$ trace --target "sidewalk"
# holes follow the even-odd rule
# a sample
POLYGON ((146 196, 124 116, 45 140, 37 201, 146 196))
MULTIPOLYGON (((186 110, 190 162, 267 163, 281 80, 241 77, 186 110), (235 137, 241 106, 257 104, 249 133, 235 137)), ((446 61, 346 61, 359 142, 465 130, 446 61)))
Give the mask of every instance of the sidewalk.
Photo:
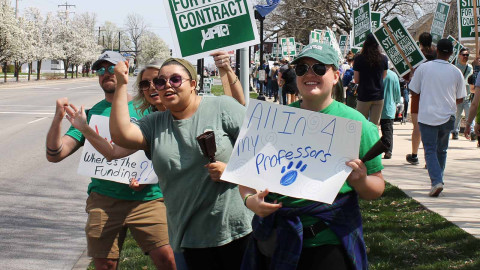
POLYGON ((411 153, 411 133, 413 126, 411 123, 403 124, 395 123, 394 128, 394 147, 392 159, 388 160, 382 159, 385 168, 382 172, 386 181, 400 188, 408 195, 432 211, 441 215, 475 237, 480 239, 480 179, 479 174, 480 148, 476 147, 476 142, 468 141, 461 135, 458 140, 450 140, 447 155, 447 162, 444 177, 445 188, 438 198, 432 198, 427 195, 430 189, 430 179, 425 168, 424 153, 421 145, 418 154, 420 165, 412 165, 405 161, 406 154, 411 153))

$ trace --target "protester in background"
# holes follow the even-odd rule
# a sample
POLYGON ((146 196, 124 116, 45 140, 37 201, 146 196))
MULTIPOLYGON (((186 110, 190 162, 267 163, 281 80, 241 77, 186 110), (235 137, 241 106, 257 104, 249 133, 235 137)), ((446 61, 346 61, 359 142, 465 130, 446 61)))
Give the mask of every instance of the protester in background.
MULTIPOLYGON (((130 122, 125 103, 127 96, 126 86, 128 82, 126 63, 119 62, 114 70, 118 81, 112 104, 112 115, 110 119, 110 129, 113 141, 121 146, 133 149, 142 149, 150 152, 154 169, 158 176, 168 210, 167 215, 170 226, 169 235, 174 252, 182 251, 190 270, 201 269, 239 269, 241 261, 251 228, 250 224, 251 214, 244 208, 236 186, 219 180, 229 158, 244 118, 245 108, 230 97, 200 96, 196 95, 197 75, 193 66, 184 59, 170 58, 163 63, 159 76, 154 81, 155 88, 159 91, 160 98, 167 111, 147 115, 135 124, 130 122), (204 157, 195 138, 209 130, 213 130, 215 134, 216 150, 215 156, 216 162, 210 163, 208 158, 204 157)), ((227 73, 231 85, 240 84, 234 74, 227 73)))
MULTIPOLYGON (((359 158, 346 162, 353 170, 344 183, 332 205, 270 193, 266 190, 261 192, 241 185, 240 190, 246 206, 256 214, 252 222, 254 230, 253 236, 255 241, 251 242, 245 255, 242 269, 254 270, 259 269, 322 269, 326 270, 367 269, 368 265, 365 244, 363 239, 361 215, 358 203, 358 197, 369 200, 377 198, 384 192, 381 157, 379 156, 364 164, 359 158)), ((363 157, 368 150, 376 143, 379 137, 376 126, 369 122, 357 111, 331 98, 332 88, 339 78, 338 66, 339 62, 338 56, 334 49, 328 44, 313 43, 306 46, 294 61, 298 89, 303 99, 293 103, 290 106, 346 118, 362 122, 362 132, 359 153, 359 157, 363 157)))
MULTIPOLYGON (((418 123, 418 115, 419 109, 420 95, 419 95, 412 91, 411 91, 411 119, 413 127, 411 138, 412 144, 412 153, 406 155, 406 161, 413 165, 419 165, 418 155, 418 151, 421 140, 421 135, 418 123)), ((427 62, 436 59, 436 50, 434 46, 432 46, 432 35, 427 32, 423 32, 419 37, 419 42, 420 48, 427 60, 427 62)), ((414 72, 409 72, 407 80, 409 82, 414 72)))
POLYGON ((465 135, 467 139, 471 136, 471 133, 469 133, 471 129, 470 128, 471 123, 475 120, 475 124, 474 129, 475 135, 477 135, 477 147, 480 147, 480 105, 479 107, 480 101, 480 76, 477 76, 474 90, 475 92, 473 100, 472 100, 469 112, 467 119, 465 130, 465 135), (475 116, 476 113, 476 118, 475 116))
POLYGON ((358 95, 357 100, 357 110, 373 123, 379 126, 383 105, 383 79, 386 76, 388 68, 388 58, 380 53, 379 45, 372 34, 369 34, 366 39, 359 55, 355 58, 354 69, 354 80, 358 85, 357 91, 358 95))
POLYGON ((269 61, 263 60, 263 63, 262 68, 265 72, 265 78, 263 82, 263 87, 264 91, 263 92, 268 98, 272 98, 273 97, 273 93, 271 91, 270 74, 270 68, 268 62, 269 61))
MULTIPOLYGON (((468 84, 468 77, 473 74, 473 69, 471 65, 467 63, 469 55, 469 48, 463 47, 460 51, 458 55, 458 60, 456 66, 462 73, 464 77, 465 85, 465 92, 466 98, 464 98, 463 102, 457 105, 457 109, 456 111, 454 129, 452 132, 452 140, 458 140, 458 134, 460 130, 460 125, 462 117, 462 113, 463 111, 467 120, 471 102, 470 95, 474 93, 473 86, 468 84)), ((476 140, 476 137, 474 133, 472 134, 471 138, 472 142, 476 140)), ((471 132, 473 132, 473 127, 471 124, 471 132)))
POLYGON ((284 72, 288 70, 289 66, 288 67, 289 59, 287 58, 285 58, 281 60, 281 66, 279 69, 277 81, 279 86, 278 97, 279 95, 279 104, 284 105, 288 104, 287 103, 287 100, 286 93, 284 89, 285 79, 282 77, 284 72))
POLYGON ((278 91, 279 91, 278 80, 279 66, 278 62, 275 62, 273 67, 270 72, 271 74, 271 89, 273 93, 274 99, 273 103, 274 102, 276 102, 279 100, 278 91))
POLYGON ((401 102, 401 96, 399 79, 396 73, 391 70, 387 70, 387 75, 384 79, 384 104, 381 117, 380 123, 382 135, 384 137, 390 142, 390 146, 384 156, 385 159, 391 159, 392 155, 393 147, 393 124, 395 117, 397 108, 397 104, 401 102))
POLYGON ((350 69, 346 70, 342 80, 343 84, 343 85, 346 89, 346 105, 352 108, 356 109, 357 103, 357 89, 358 85, 354 82, 353 77, 354 79, 354 72, 353 68, 355 55, 354 56, 351 52, 347 55, 347 59, 348 63, 351 67, 350 69))
POLYGON ((296 81, 296 77, 294 69, 294 66, 290 64, 289 66, 288 64, 288 69, 282 73, 282 79, 286 82, 283 86, 283 90, 286 94, 286 105, 290 104, 296 101, 297 99, 298 90, 296 81))
POLYGON ((412 91, 420 95, 420 99, 418 119, 428 172, 431 180, 431 189, 428 196, 436 197, 444 190, 444 171, 446 164, 447 152, 450 132, 453 130, 455 119, 456 105, 462 102, 465 95, 465 83, 462 74, 459 69, 450 64, 448 60, 453 52, 453 46, 451 41, 447 39, 441 39, 437 44, 437 59, 423 64, 418 67, 409 86, 412 91))
MULTIPOLYGON (((93 257, 94 264, 96 269, 117 269, 120 252, 128 228, 144 253, 149 254, 157 269, 175 269, 175 261, 168 237, 166 213, 162 192, 157 184, 146 185, 142 190, 134 191, 126 184, 100 179, 92 178, 88 188, 88 195, 86 209, 88 216, 86 227, 87 244, 88 256, 93 257)), ((119 53, 106 50, 92 66, 99 79, 99 83, 105 93, 105 99, 96 104, 86 113, 83 106, 78 110, 75 106, 70 104, 68 98, 57 99, 55 116, 47 136, 47 159, 51 162, 59 162, 75 152, 83 145, 86 139, 105 157, 110 160, 126 156, 134 152, 111 144, 101 137, 92 129, 87 124, 92 115, 100 115, 109 116, 117 79, 114 73, 114 65, 125 60, 119 53), (65 135, 61 136, 61 123, 66 113, 72 125, 65 135), (83 117, 83 124, 79 122, 83 117)), ((134 107, 130 96, 125 96, 124 103, 127 117, 139 119, 142 115, 138 114, 134 107)))

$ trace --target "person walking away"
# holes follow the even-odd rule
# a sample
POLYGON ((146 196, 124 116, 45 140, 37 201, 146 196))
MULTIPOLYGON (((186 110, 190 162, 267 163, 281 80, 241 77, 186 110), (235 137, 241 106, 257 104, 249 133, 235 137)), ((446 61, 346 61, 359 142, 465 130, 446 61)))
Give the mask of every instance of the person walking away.
MULTIPOLYGON (((89 196, 86 203, 86 210, 88 214, 87 224, 85 228, 87 240, 87 254, 94 259, 95 269, 117 269, 120 252, 127 230, 130 230, 136 241, 144 253, 149 255, 158 269, 175 269, 175 262, 173 253, 169 243, 165 205, 163 201, 163 194, 157 184, 147 185, 139 191, 131 190, 129 185, 96 178, 92 178, 88 188, 89 196)), ((81 131, 73 126, 74 119, 68 117, 72 125, 65 135, 61 136, 61 123, 64 116, 78 113, 76 107, 70 104, 68 98, 59 98, 56 103, 56 112, 47 136, 46 144, 47 150, 47 160, 51 162, 59 162, 80 149, 86 138, 93 145, 95 149, 110 160, 122 157, 132 153, 132 150, 123 149, 109 143, 90 128, 81 131)), ((111 106, 116 85, 116 77, 114 73, 114 65, 125 60, 119 53, 106 50, 92 66, 99 78, 99 83, 105 94, 105 99, 96 104, 86 114, 88 122, 92 115, 110 116, 111 106)), ((125 105, 128 111, 129 117, 140 119, 141 117, 134 108, 131 96, 128 96, 125 105)), ((83 107, 79 110, 83 116, 84 112, 83 107)))
POLYGON ((396 73, 391 70, 387 70, 387 75, 384 79, 384 104, 381 117, 380 124, 382 135, 384 137, 390 142, 390 145, 384 156, 384 159, 391 159, 392 155, 393 147, 393 125, 397 108, 397 104, 401 102, 401 93, 399 79, 396 73))
POLYGON ((287 71, 289 67, 288 65, 289 61, 289 59, 287 58, 283 58, 281 62, 282 64, 279 70, 278 75, 277 81, 279 86, 278 97, 279 95, 279 104, 284 105, 288 104, 287 103, 287 99, 285 89, 284 91, 285 80, 283 77, 283 73, 287 71))
POLYGON ((383 87, 383 80, 387 74, 388 66, 388 60, 386 56, 380 53, 379 45, 372 34, 369 34, 366 39, 359 55, 355 58, 354 67, 354 80, 358 85, 357 91, 358 95, 357 100, 357 110, 373 123, 379 126, 383 105, 384 94, 383 87))
POLYGON ((271 89, 273 93, 274 99, 273 103, 274 102, 277 102, 279 99, 278 93, 279 91, 278 80, 278 76, 279 66, 278 62, 275 62, 273 67, 271 70, 271 89))
POLYGON ((441 39, 437 44, 437 59, 423 64, 418 67, 409 86, 412 91, 420 95, 420 99, 418 119, 421 137, 424 148, 426 163, 431 182, 431 189, 428 196, 437 197, 444 190, 444 171, 446 164, 447 152, 450 133, 454 127, 456 109, 456 105, 462 103, 465 96, 465 83, 461 71, 447 61, 453 52, 453 46, 451 41, 447 39, 441 39))
MULTIPOLYGON (((411 137, 412 145, 412 153, 406 155, 406 161, 413 165, 419 165, 418 155, 418 151, 421 140, 421 136, 420 131, 418 124, 418 116, 420 96, 411 90, 411 117, 413 128, 411 137)), ((419 42, 420 48, 427 60, 427 62, 436 59, 437 56, 435 47, 432 44, 432 35, 427 32, 423 32, 419 37, 419 42)), ((411 71, 408 75, 407 82, 409 82, 413 74, 411 71)))

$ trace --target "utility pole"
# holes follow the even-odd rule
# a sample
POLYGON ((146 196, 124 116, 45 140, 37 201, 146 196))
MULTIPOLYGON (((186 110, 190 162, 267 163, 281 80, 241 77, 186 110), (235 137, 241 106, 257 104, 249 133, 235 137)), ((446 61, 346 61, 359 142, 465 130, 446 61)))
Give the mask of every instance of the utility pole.
MULTIPOLYGON (((76 7, 76 5, 72 5, 68 4, 67 0, 64 4, 60 5, 58 5, 58 7, 62 7, 64 6, 66 10, 65 13, 66 19, 68 19, 68 15, 70 12, 67 10, 71 7, 76 7)), ((75 13, 76 12, 71 12, 71 13, 75 13)))

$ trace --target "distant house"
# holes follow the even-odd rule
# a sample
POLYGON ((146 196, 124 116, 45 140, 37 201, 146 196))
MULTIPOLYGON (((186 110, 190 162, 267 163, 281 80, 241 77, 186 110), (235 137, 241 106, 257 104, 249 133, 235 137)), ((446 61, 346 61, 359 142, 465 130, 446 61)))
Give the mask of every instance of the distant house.
MULTIPOLYGON (((64 73, 64 66, 63 61, 59 60, 53 60, 45 59, 47 60, 42 60, 41 73, 64 73)), ((21 72, 23 73, 27 73, 28 71, 28 66, 29 65, 26 64, 22 65, 21 72)), ((36 74, 37 68, 37 63, 38 62, 34 61, 32 67, 32 72, 36 74)), ((79 70, 81 70, 81 67, 79 67, 79 70)))

